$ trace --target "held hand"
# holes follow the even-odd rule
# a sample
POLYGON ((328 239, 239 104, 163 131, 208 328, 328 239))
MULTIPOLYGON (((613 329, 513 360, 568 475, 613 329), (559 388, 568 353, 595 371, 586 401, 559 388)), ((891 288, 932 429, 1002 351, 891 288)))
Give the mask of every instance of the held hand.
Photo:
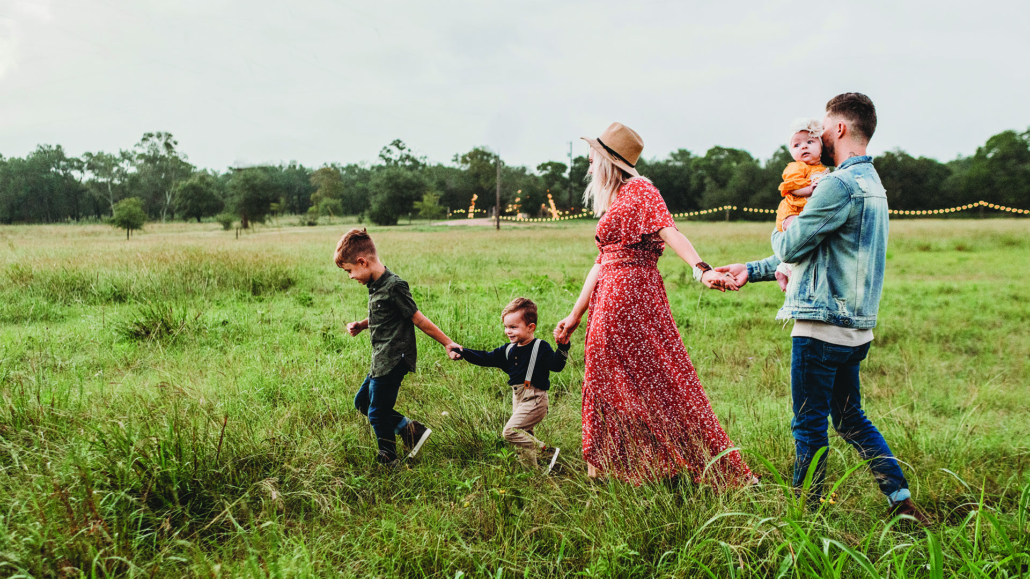
POLYGON ((569 340, 569 336, 573 333, 580 323, 580 319, 572 315, 571 315, 559 322, 555 329, 553 334, 556 341, 560 343, 567 343, 569 340))
POLYGON ((353 337, 358 335, 365 329, 365 325, 360 321, 356 321, 347 324, 347 330, 349 335, 353 337))
POLYGON ((779 285, 781 291, 786 292, 787 288, 787 285, 789 281, 789 277, 779 271, 775 271, 775 278, 779 285))
POLYGON ((446 346, 448 357, 452 360, 458 360, 462 359, 462 355, 463 347, 456 343, 452 342, 446 346))
POLYGON ((711 289, 717 289, 723 293, 728 289, 735 291, 739 290, 733 277, 726 274, 721 274, 713 270, 703 272, 701 278, 701 282, 707 287, 711 289))
POLYGON ((748 276, 747 267, 743 264, 737 263, 714 268, 714 272, 725 273, 732 277, 738 290, 748 283, 748 276))

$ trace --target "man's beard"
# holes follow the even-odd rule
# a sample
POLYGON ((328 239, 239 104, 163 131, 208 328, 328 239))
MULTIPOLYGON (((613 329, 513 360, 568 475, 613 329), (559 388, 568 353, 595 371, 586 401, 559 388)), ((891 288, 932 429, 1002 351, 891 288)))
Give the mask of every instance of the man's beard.
POLYGON ((829 167, 836 167, 835 158, 835 149, 834 144, 823 139, 823 143, 820 160, 823 165, 829 167))

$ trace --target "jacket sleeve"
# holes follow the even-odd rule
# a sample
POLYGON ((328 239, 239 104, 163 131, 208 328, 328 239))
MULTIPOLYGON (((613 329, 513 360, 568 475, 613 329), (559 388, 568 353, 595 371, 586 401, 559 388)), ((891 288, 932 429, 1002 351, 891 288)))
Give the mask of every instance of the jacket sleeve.
POLYGON ((506 362, 505 349, 503 346, 492 351, 477 350, 466 348, 461 351, 462 359, 474 365, 485 367, 503 368, 506 362))
POLYGON ((753 282, 770 281, 775 280, 775 272, 777 267, 782 261, 774 255, 761 260, 749 262, 746 264, 748 275, 748 282, 755 283, 753 282))
MULTIPOLYGON (((549 371, 554 372, 559 372, 563 370, 566 365, 571 344, 557 344, 557 351, 551 351, 550 354, 551 358, 548 367, 549 371)), ((549 350, 551 346, 546 342, 543 343, 548 345, 549 350)))
POLYGON ((847 221, 851 206, 851 197, 847 188, 840 179, 832 175, 820 180, 817 193, 812 196, 806 205, 804 210, 784 232, 774 231, 771 238, 774 253, 781 261, 793 263, 804 259, 821 243, 823 239, 838 229, 847 221))

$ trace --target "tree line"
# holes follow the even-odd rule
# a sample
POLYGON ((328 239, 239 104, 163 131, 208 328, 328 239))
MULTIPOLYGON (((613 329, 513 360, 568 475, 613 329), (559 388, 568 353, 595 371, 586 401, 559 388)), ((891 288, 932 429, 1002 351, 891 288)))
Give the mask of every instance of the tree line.
MULTIPOLYGON (((545 215, 552 200, 559 210, 579 211, 588 163, 585 155, 574 158, 571 166, 553 160, 531 168, 503 164, 494 152, 480 146, 454 156, 449 164, 431 164, 398 139, 383 148, 375 163, 327 164, 315 169, 296 163, 215 171, 194 166, 169 132, 146 133, 134 147, 114 153, 88 152, 79 157, 68 156, 60 145, 41 145, 23 158, 0 156, 0 223, 45 223, 109 219, 130 206, 134 221, 215 218, 228 228, 237 221, 243 229, 272 215, 293 214, 314 225, 320 216, 359 215, 376 224, 391 225, 406 217, 437 219, 452 211, 465 213, 475 197, 479 209, 493 210, 500 163, 502 214, 545 215)), ((971 156, 944 162, 911 155, 897 148, 873 159, 893 208, 900 210, 933 209, 980 201, 1030 209, 1030 129, 1024 132, 1006 131, 993 136, 971 156)), ((664 158, 642 159, 637 168, 660 189, 672 213, 728 205, 774 209, 781 198, 778 191, 782 170, 792 159, 783 145, 763 162, 745 150, 716 146, 701 156, 681 148, 664 158)), ((741 219, 765 219, 760 214, 736 214, 741 219)))

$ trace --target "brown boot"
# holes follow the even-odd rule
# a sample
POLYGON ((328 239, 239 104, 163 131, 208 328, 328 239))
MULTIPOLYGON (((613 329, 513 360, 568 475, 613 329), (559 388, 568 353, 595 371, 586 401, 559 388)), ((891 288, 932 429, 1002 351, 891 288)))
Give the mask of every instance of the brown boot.
POLYGON ((893 505, 888 512, 888 518, 893 519, 898 516, 905 515, 912 517, 918 525, 924 527, 930 525, 931 521, 926 515, 921 512, 910 498, 907 498, 902 501, 893 505))

